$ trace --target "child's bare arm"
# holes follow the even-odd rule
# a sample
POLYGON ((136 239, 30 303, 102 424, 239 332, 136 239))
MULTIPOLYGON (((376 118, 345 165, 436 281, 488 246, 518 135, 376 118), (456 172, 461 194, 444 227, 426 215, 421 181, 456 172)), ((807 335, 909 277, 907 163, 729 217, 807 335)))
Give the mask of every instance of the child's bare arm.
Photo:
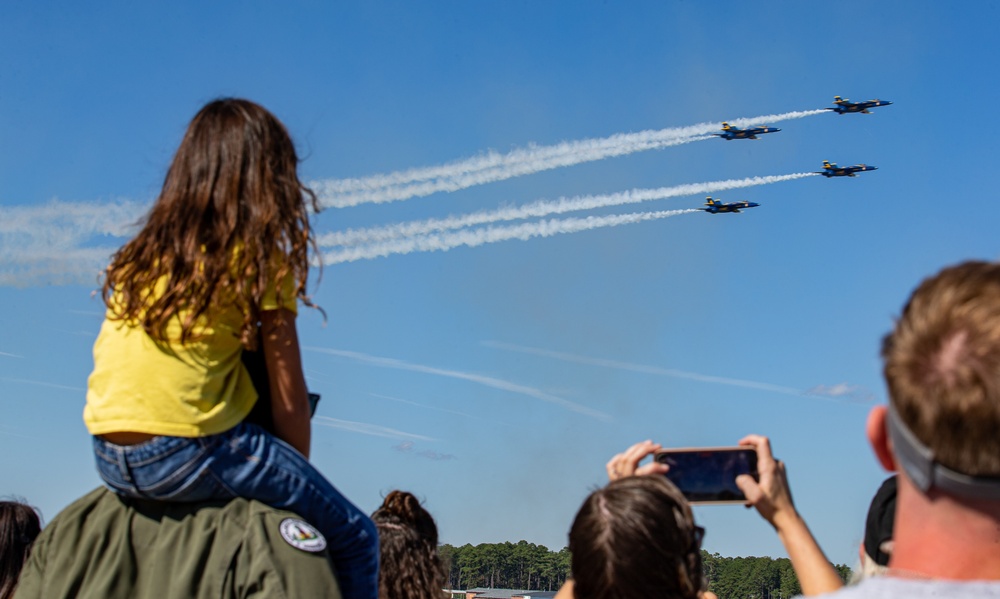
POLYGON ((262 347, 266 361, 271 397, 271 407, 276 435, 308 458, 309 454, 311 435, 308 393, 301 364, 301 357, 295 322, 295 313, 284 308, 260 312, 262 347))

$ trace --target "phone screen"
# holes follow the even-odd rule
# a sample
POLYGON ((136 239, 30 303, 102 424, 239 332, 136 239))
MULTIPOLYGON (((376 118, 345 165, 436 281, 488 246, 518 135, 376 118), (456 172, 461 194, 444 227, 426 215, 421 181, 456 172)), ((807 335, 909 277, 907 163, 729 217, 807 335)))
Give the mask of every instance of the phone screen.
POLYGON ((735 483, 736 477, 741 474, 749 474, 757 478, 756 451, 751 448, 731 448, 720 448, 668 449, 655 454, 656 461, 668 465, 670 469, 665 476, 678 487, 688 501, 692 503, 744 503, 745 497, 735 483))

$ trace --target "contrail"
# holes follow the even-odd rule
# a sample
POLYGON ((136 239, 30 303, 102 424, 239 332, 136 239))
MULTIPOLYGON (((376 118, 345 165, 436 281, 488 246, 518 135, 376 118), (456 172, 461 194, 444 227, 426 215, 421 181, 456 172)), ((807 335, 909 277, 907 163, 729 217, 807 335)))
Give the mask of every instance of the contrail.
POLYGON ((748 187, 798 179, 818 175, 815 173, 797 173, 777 176, 757 176, 748 178, 698 183, 652 189, 635 189, 613 194, 569 197, 539 201, 525 205, 471 213, 465 215, 400 223, 377 227, 344 230, 318 235, 317 242, 322 247, 362 245, 456 229, 502 221, 508 221, 597 208, 627 204, 748 187))
POLYGON ((569 362, 664 376, 731 385, 799 396, 803 395, 802 391, 794 388, 739 379, 733 379, 699 374, 678 370, 590 357, 493 341, 484 341, 483 345, 504 350, 541 356, 569 362))
POLYGON ((869 398, 871 394, 859 387, 853 387, 843 384, 830 388, 822 386, 807 390, 749 380, 706 375, 674 369, 596 358, 561 352, 494 341, 483 341, 483 345, 498 349, 546 357, 568 362, 671 377, 759 390, 801 397, 814 397, 830 401, 836 401, 843 396, 853 399, 858 397, 869 398))
POLYGON ((383 395, 372 393, 369 394, 373 397, 393 401, 410 405, 416 406, 423 409, 438 411, 462 416, 474 419, 487 421, 495 423, 495 421, 486 419, 463 412, 438 407, 424 404, 409 400, 383 395))
POLYGON ((141 203, 125 200, 104 203, 88 202, 66 202, 54 200, 42 205, 26 206, 0 207, 0 245, 6 253, 8 247, 12 248, 26 244, 58 247, 76 244, 85 239, 95 236, 123 237, 132 233, 132 225, 138 221, 150 206, 141 203))
POLYGON ((316 347, 302 347, 306 350, 314 351, 351 359, 376 366, 419 372, 463 380, 502 390, 527 396, 560 406, 575 412, 603 420, 610 420, 610 416, 602 412, 575 403, 560 397, 549 394, 534 388, 492 377, 471 373, 450 370, 410 363, 400 360, 369 355, 357 352, 316 347))
POLYGON ((54 200, 43 205, 6 207, 0 208, 0 286, 27 286, 39 284, 96 284, 97 277, 117 248, 105 247, 84 247, 89 243, 100 242, 109 237, 123 237, 131 233, 132 223, 137 222, 149 207, 140 203, 124 200, 106 203, 76 203, 54 200))
POLYGON ((573 233, 598 228, 616 226, 670 217, 689 213, 700 212, 699 208, 678 210, 636 213, 563 219, 552 219, 500 227, 491 226, 461 230, 439 235, 435 234, 412 237, 365 245, 350 247, 330 252, 323 256, 323 264, 334 264, 388 256, 394 254, 407 254, 412 252, 445 251, 461 246, 475 247, 484 244, 515 239, 526 240, 536 237, 547 237, 558 234, 573 233))
POLYGON ((342 195, 331 194, 324 183, 320 182, 314 185, 318 190, 317 194, 323 207, 343 208, 368 203, 383 203, 430 195, 439 192, 451 192, 474 186, 508 179, 538 172, 650 149, 657 149, 713 138, 709 136, 698 136, 632 144, 626 149, 580 148, 574 153, 560 153, 552 155, 535 156, 534 148, 512 152, 523 154, 519 158, 494 167, 458 173, 437 179, 399 185, 381 186, 374 189, 347 193, 342 195))
POLYGON ((0 381, 11 383, 33 385, 66 390, 77 392, 83 392, 87 390, 85 389, 77 387, 57 384, 44 381, 40 381, 27 379, 0 377, 0 381))
POLYGON ((350 421, 321 416, 315 416, 312 421, 320 425, 359 433, 373 436, 396 439, 413 439, 423 441, 436 441, 433 438, 422 435, 415 434, 373 424, 350 421))
MULTIPOLYGON (((718 130, 718 121, 690 126, 646 131, 564 142, 548 146, 533 145, 503 154, 494 151, 443 165, 419 168, 361 178, 315 181, 310 183, 324 206, 340 208, 366 203, 382 203, 429 195, 441 191, 454 191, 468 187, 561 167, 712 138, 710 134, 718 130)), ((827 113, 821 109, 734 119, 728 122, 741 127, 762 123, 789 120, 827 113)))
POLYGON ((0 286, 23 287, 38 285, 97 285, 99 276, 116 248, 92 248, 70 247, 49 248, 35 246, 15 249, 0 245, 0 286))

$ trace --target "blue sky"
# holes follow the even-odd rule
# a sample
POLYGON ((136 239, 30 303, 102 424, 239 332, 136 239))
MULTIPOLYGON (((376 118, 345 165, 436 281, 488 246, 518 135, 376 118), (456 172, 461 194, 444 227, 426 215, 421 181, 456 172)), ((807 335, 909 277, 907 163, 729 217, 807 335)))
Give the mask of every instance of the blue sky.
MULTIPOLYGON (((823 161, 876 164, 880 170, 851 179, 813 176, 710 193, 724 201, 750 200, 762 206, 731 216, 696 212, 707 192, 472 227, 464 240, 507 237, 514 225, 527 237, 433 251, 454 241, 453 231, 422 238, 415 251, 341 262, 333 247, 313 296, 330 318, 303 309, 298 322, 309 386, 323 396, 313 431, 313 460, 344 493, 370 512, 393 487, 416 492, 439 521, 443 541, 454 544, 526 540, 559 549, 582 497, 604 480, 604 461, 633 442, 648 438, 670 446, 729 445, 750 431, 769 435, 788 467, 797 505, 832 560, 853 564, 868 503, 882 477, 862 434, 870 406, 885 401, 877 346, 919 279, 957 260, 997 258, 991 172, 998 144, 981 112, 997 105, 995 5, 960 10, 943 3, 887 1, 854 6, 790 2, 532 2, 198 3, 183 1, 157 7, 110 1, 97 9, 67 2, 4 3, 0 8, 0 423, 0 494, 18 494, 41 507, 47 519, 98 483, 81 414, 94 339, 102 318, 92 266, 126 239, 128 222, 154 199, 187 121, 207 100, 232 94, 261 102, 287 124, 301 153, 301 176, 327 190, 355 178, 371 184, 424 167, 445 167, 452 191, 338 208, 344 194, 322 193, 327 209, 313 219, 320 235, 361 229, 368 239, 391 225, 504 210, 567 197, 595 202, 621 192, 817 171, 823 161), (762 119, 783 131, 750 142, 683 134, 713 129, 724 120, 792 114, 798 118, 762 119), (810 114, 838 94, 856 100, 880 98, 895 102, 868 115, 810 114), (672 216, 614 227, 568 219, 681 210, 672 216), (471 159, 500 158, 485 184, 467 186, 471 159), (652 150, 616 135, 642 132, 662 142, 652 150), (603 143, 619 154, 583 162, 584 154, 603 143), (565 165, 539 170, 543 153, 557 153, 565 165), (550 230, 595 227, 536 238, 541 217, 550 230)), ((783 555, 779 542, 757 515, 738 507, 703 507, 695 514, 708 530, 704 546, 725 555, 783 555)))

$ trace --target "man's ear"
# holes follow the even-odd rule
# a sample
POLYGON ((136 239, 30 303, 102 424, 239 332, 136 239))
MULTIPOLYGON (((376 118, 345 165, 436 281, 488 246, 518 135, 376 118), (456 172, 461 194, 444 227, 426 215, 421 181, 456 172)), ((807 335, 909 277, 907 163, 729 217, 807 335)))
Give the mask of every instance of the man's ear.
POLYGON ((887 406, 874 406, 870 412, 866 424, 866 434, 878 461, 886 471, 896 472, 896 464, 886 426, 887 406))

